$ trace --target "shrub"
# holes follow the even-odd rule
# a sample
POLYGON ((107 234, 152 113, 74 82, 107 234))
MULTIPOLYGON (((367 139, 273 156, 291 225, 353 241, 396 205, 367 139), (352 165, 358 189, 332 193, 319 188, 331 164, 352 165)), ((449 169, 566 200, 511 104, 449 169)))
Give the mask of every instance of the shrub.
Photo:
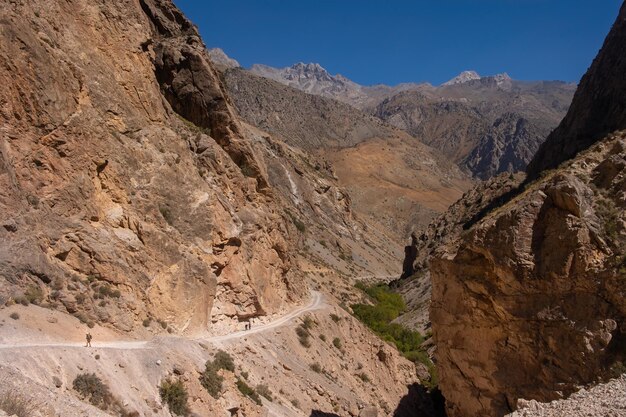
POLYGON ((86 298, 86 296, 84 294, 80 293, 78 294, 76 294, 75 298, 77 303, 82 304, 83 304, 86 298))
POLYGON ((201 384, 207 391, 211 396, 217 399, 222 391, 222 386, 224 378, 217 373, 219 369, 210 361, 207 361, 205 365, 205 370, 201 374, 199 380, 201 384))
POLYGON ((24 295, 28 301, 30 303, 34 304, 38 304, 43 300, 44 296, 43 290, 39 286, 33 285, 32 285, 25 291, 24 295))
POLYGON ((149 327, 152 321, 153 320, 149 317, 145 319, 144 319, 142 323, 143 326, 145 327, 149 327))
POLYGON ((170 411, 174 414, 181 416, 187 416, 190 412, 187 401, 188 401, 188 394, 184 385, 181 380, 171 381, 169 378, 161 382, 159 390, 162 402, 167 404, 170 411))
POLYGON ((162 329, 166 329, 168 325, 167 324, 164 320, 160 319, 157 319, 158 324, 160 325, 162 329))
POLYGON ((235 366, 234 361, 231 355, 226 352, 222 350, 218 350, 216 354, 213 362, 214 366, 218 369, 224 369, 233 372, 235 371, 235 366))
POLYGON ((90 374, 86 373, 77 375, 73 382, 73 387, 83 398, 88 400, 93 405, 104 410, 108 408, 108 406, 114 402, 113 397, 107 385, 103 383, 101 379, 93 373, 90 374))
POLYGON ((367 383, 371 382, 371 380, 367 374, 362 372, 363 373, 359 373, 355 375, 364 382, 367 383))
POLYGON ((298 337, 300 344, 306 348, 309 348, 311 345, 309 339, 310 334, 309 333, 303 325, 304 324, 300 324, 296 329, 296 333, 298 337))
POLYGON ((293 406, 297 408, 300 408, 300 405, 299 400, 295 399, 293 399, 290 401, 293 406))
POLYGON ((18 297, 14 297, 14 299, 15 303, 20 304, 24 306, 28 306, 30 303, 26 297, 24 296, 16 296, 18 297))
POLYGON ((320 334, 319 336, 320 340, 324 341, 325 342, 327 340, 325 335, 324 334, 320 334))
POLYGON ((333 340, 333 346, 337 348, 337 349, 341 349, 342 348, 342 344, 340 339, 337 337, 336 336, 333 340))
POLYGON ((172 225, 174 220, 174 216, 173 216, 169 207, 165 206, 159 206, 159 211, 162 216, 169 225, 172 225))
POLYGON ((410 330, 399 324, 391 322, 407 309, 401 295, 391 292, 390 288, 383 284, 367 286, 360 282, 355 286, 364 291, 373 301, 375 305, 361 304, 355 304, 351 306, 355 316, 375 332, 382 339, 395 345, 400 352, 409 360, 425 364, 428 368, 431 375, 430 386, 436 385, 437 378, 434 365, 428 356, 421 348, 424 339, 420 333, 410 330))
POLYGON ((103 285, 98 288, 98 292, 101 297, 120 298, 121 294, 120 290, 115 289, 114 291, 111 286, 107 284, 108 285, 103 285))
POLYGON ((264 384, 260 384, 256 386, 256 392, 260 395, 264 397, 268 400, 273 402, 273 396, 268 386, 264 384))
POLYGON ((11 313, 9 317, 14 320, 18 320, 20 317, 19 313, 15 312, 11 313))
POLYGON ((90 328, 93 328, 95 325, 95 323, 87 317, 85 313, 81 312, 78 312, 74 313, 74 315, 79 321, 85 324, 90 328))
POLYGON ((306 232, 306 227, 304 223, 293 215, 289 210, 285 210, 286 214, 288 215, 298 231, 302 233, 306 232))
POLYGON ((309 330, 314 326, 315 322, 311 317, 307 315, 303 319, 303 323, 301 324, 304 329, 309 330))
POLYGON ((317 362, 310 364, 310 369, 315 372, 317 373, 321 373, 322 372, 322 368, 320 364, 317 362))
POLYGON ((238 378, 236 383, 237 387, 241 393, 255 402, 256 404, 261 405, 262 403, 260 398, 257 392, 252 388, 246 384, 243 380, 239 379, 238 378))
POLYGON ((331 312, 330 317, 335 323, 338 323, 341 319, 341 317, 336 314, 332 313, 331 312))
POLYGON ((248 372, 244 371, 243 372, 242 370, 241 375, 245 380, 248 380, 249 374, 248 372))
POLYGON ((27 417, 31 417, 39 407, 32 399, 21 396, 13 392, 6 392, 0 396, 0 409, 7 413, 8 416, 27 417))

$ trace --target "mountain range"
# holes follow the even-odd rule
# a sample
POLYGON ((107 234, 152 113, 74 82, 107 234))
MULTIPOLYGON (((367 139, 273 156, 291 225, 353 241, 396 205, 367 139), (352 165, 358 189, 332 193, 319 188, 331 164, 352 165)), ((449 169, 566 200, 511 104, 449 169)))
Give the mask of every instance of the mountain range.
MULTIPOLYGON (((320 65, 315 63, 298 63, 290 67, 278 68, 256 64, 248 70, 253 73, 307 93, 330 98, 350 105, 368 114, 374 115, 388 124, 402 129, 420 141, 440 151, 474 177, 485 179, 502 172, 512 172, 523 170, 542 142, 565 114, 576 88, 575 84, 555 81, 542 81, 530 82, 513 80, 506 73, 483 77, 474 71, 466 71, 437 87, 427 83, 408 83, 391 86, 384 85, 364 86, 356 83, 341 75, 332 75, 320 65)), ((209 50, 217 62, 223 62, 226 56, 220 48, 209 50)), ((232 63, 221 68, 234 68, 232 63)))

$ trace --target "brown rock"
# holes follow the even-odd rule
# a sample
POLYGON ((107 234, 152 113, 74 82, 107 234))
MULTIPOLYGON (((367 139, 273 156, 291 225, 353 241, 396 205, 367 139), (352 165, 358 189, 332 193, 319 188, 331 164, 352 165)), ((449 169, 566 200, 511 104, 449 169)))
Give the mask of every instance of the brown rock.
POLYGON ((609 367, 621 357, 610 347, 616 344, 626 320, 625 282, 615 260, 624 258, 626 241, 619 233, 626 212, 615 208, 620 195, 615 186, 626 173, 624 169, 614 174, 604 190, 595 188, 591 182, 594 175, 608 166, 606 161, 626 157, 626 153, 611 155, 617 137, 605 141, 524 191, 522 195, 484 217, 466 233, 455 253, 431 259, 433 293, 431 312, 440 382, 450 416, 499 415, 512 411, 520 398, 547 402, 574 392, 580 385, 590 383, 609 374, 609 367))

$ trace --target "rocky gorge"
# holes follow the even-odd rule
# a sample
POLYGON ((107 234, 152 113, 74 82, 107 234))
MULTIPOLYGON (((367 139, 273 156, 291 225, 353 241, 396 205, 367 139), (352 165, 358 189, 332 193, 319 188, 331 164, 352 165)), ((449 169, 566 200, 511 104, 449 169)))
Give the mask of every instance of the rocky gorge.
POLYGON ((505 74, 484 77, 470 70, 439 86, 423 83, 363 86, 312 63, 278 69, 258 64, 247 70, 219 49, 207 50, 198 29, 171 0, 5 0, 0 11, 0 175, 0 414, 28 417, 78 416, 375 417, 622 415, 626 353, 626 177, 625 4, 598 55, 578 86, 558 81, 517 82, 505 74))

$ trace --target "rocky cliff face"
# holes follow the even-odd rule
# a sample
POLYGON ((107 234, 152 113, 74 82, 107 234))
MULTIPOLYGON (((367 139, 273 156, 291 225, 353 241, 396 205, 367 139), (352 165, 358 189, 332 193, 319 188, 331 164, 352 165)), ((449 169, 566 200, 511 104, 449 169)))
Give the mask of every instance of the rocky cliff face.
POLYGON ((484 180, 504 172, 516 172, 523 171, 544 139, 543 132, 536 125, 520 115, 512 113, 505 113, 497 118, 480 139, 477 145, 463 161, 462 165, 466 167, 476 176, 484 180))
POLYGON ((619 16, 600 53, 581 83, 567 117, 543 145, 529 167, 529 178, 524 185, 501 201, 495 201, 471 221, 457 243, 431 259, 432 295, 431 316, 441 388, 447 400, 448 414, 454 417, 481 415, 501 416, 529 402, 520 399, 546 401, 566 397, 583 386, 623 372, 626 340, 626 135, 622 130, 604 137, 612 129, 621 127, 624 120, 623 42, 626 31, 626 6, 622 6, 619 16), (566 160, 581 151, 575 159, 566 160))
POLYGON ((626 81, 623 76, 626 70, 626 5, 622 5, 620 12, 598 55, 581 81, 572 105, 563 121, 550 135, 529 165, 528 172, 530 178, 537 178, 544 169, 552 169, 613 131, 626 128, 626 99, 623 93, 626 89, 626 81))
POLYGON ((465 233, 455 253, 430 260, 433 289, 431 312, 441 388, 447 400, 449 416, 502 415, 516 408, 518 399, 552 400, 572 393, 581 384, 588 384, 609 375, 612 367, 624 357, 626 313, 624 247, 626 240, 626 193, 626 141, 622 133, 607 139, 558 170, 551 172, 504 206, 495 209, 465 233))
POLYGON ((299 296, 287 249, 291 227, 280 214, 276 201, 266 193, 267 179, 262 156, 249 145, 205 53, 195 28, 168 2, 147 0, 139 3, 122 1, 100 4, 54 2, 44 8, 40 3, 14 2, 3 8, 0 76, 7 87, 2 93, 2 133, 0 171, 3 222, 0 261, 3 298, 16 297, 23 292, 35 293, 38 302, 79 316, 87 322, 95 321, 128 330, 147 317, 163 318, 179 331, 205 328, 217 319, 239 319, 278 310, 299 296))

